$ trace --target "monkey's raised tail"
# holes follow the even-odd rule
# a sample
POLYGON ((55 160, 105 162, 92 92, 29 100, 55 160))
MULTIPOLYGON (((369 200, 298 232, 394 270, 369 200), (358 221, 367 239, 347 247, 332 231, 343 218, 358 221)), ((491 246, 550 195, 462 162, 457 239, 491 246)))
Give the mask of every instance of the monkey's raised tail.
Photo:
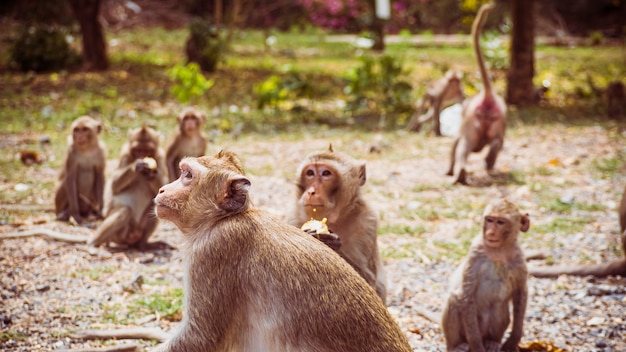
POLYGON ((585 276, 589 276, 602 277, 619 275, 626 276, 626 258, 622 258, 622 259, 607 263, 583 265, 571 266, 555 266, 533 267, 529 267, 529 274, 532 276, 542 278, 554 278, 560 275, 585 276))
POLYGON ((490 2, 481 6, 475 19, 472 26, 472 36, 473 44, 480 71, 484 91, 486 96, 490 96, 492 91, 492 85, 487 70, 485 66, 484 58, 480 46, 480 36, 485 21, 487 17, 488 12, 492 10, 495 6, 494 2, 490 2))

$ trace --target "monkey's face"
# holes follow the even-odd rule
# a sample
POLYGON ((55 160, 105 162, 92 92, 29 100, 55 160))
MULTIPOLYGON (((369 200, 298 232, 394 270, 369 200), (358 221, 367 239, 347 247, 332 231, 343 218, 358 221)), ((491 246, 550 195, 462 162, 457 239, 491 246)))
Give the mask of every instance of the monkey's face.
POLYGON ((317 219, 330 216, 334 206, 334 195, 341 184, 336 169, 329 165, 324 163, 310 163, 303 167, 300 178, 300 186, 303 191, 300 200, 300 204, 304 207, 305 211, 309 217, 317 219))
POLYGON ((500 248, 509 238, 513 230, 511 221, 507 218, 488 215, 483 218, 483 237, 485 245, 492 248, 500 248))
POLYGON ((180 177, 172 182, 161 187, 155 199, 155 211, 157 216, 161 219, 168 220, 176 224, 183 221, 181 214, 184 210, 184 206, 189 200, 192 188, 196 185, 200 176, 200 171, 196 168, 195 170, 192 166, 186 159, 180 163, 181 173, 180 177))
POLYGON ((188 133, 194 132, 196 130, 200 127, 200 122, 198 118, 194 115, 189 115, 185 116, 182 123, 182 127, 185 132, 188 133))
POLYGON ((80 146, 91 144, 90 143, 93 137, 93 133, 92 131, 88 126, 84 125, 78 125, 73 128, 72 132, 72 136, 74 143, 80 146))
POLYGON ((151 143, 137 143, 132 145, 131 151, 132 157, 135 159, 142 159, 148 157, 154 158, 154 157, 156 153, 156 147, 151 143))

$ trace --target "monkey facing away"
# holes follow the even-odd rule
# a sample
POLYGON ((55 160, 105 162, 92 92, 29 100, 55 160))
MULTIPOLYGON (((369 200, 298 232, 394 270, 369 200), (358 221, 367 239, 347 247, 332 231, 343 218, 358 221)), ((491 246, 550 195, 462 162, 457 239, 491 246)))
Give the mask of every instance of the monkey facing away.
POLYGON ((545 278, 558 277, 559 275, 590 276, 603 277, 617 275, 626 276, 626 186, 621 199, 618 215, 619 215, 620 233, 623 257, 614 261, 606 263, 575 265, 543 266, 529 268, 530 275, 537 277, 547 277, 545 278))
POLYGON ((480 8, 472 28, 472 36, 483 85, 481 92, 469 99, 464 101, 462 111, 462 120, 458 136, 453 143, 450 167, 446 175, 454 176, 454 183, 467 184, 466 169, 467 160, 470 154, 480 152, 485 146, 489 146, 489 152, 486 158, 486 171, 492 171, 496 161, 497 156, 503 145, 506 126, 506 105, 503 99, 493 91, 492 84, 488 74, 480 47, 479 38, 482 27, 489 11, 495 7, 495 3, 487 3, 480 8))
POLYGON ((177 117, 179 128, 174 134, 170 142, 166 148, 166 159, 169 178, 170 182, 176 179, 180 176, 179 164, 183 157, 188 156, 200 156, 204 155, 206 151, 207 141, 206 137, 201 129, 206 119, 205 114, 198 110, 193 108, 187 108, 180 113, 177 117))
POLYGON ((106 185, 105 194, 104 220, 97 229, 89 244, 96 246, 112 242, 123 245, 136 246, 142 249, 148 248, 148 240, 158 224, 158 220, 153 213, 153 199, 161 186, 167 182, 167 172, 164 159, 164 152, 159 146, 159 134, 151 128, 144 125, 129 132, 128 142, 122 147, 119 165, 112 174, 106 185))
POLYGON ((297 193, 292 215, 289 221, 298 228, 311 219, 321 220, 326 217, 328 228, 341 239, 341 247, 336 251, 352 265, 357 272, 373 287, 384 302, 386 301, 386 277, 381 257, 378 250, 377 239, 378 217, 361 195, 360 188, 366 183, 366 166, 364 162, 358 161, 344 154, 334 152, 331 145, 328 151, 318 152, 308 155, 300 165, 296 174, 297 193))
POLYGON ((431 83, 427 86, 426 92, 418 105, 418 109, 407 125, 407 130, 418 132, 422 124, 433 118, 433 129, 436 136, 442 136, 441 127, 440 114, 445 107, 464 100, 464 94, 462 84, 462 77, 461 73, 452 70, 448 70, 443 77, 431 83), (416 113, 423 111, 424 108, 428 108, 426 112, 419 116, 416 113))
POLYGON ((101 131, 101 126, 100 122, 88 116, 81 116, 71 123, 71 133, 68 137, 68 148, 63 167, 60 174, 60 182, 55 194, 55 211, 57 220, 66 221, 72 218, 80 225, 91 215, 102 218, 103 196, 105 177, 106 153, 104 143, 98 139, 101 131))
POLYGON ((530 226, 528 214, 521 214, 517 207, 509 201, 500 199, 488 205, 484 211, 482 236, 475 237, 467 257, 450 279, 450 294, 442 313, 442 326, 448 351, 517 351, 517 346, 523 334, 523 324, 527 300, 527 270, 523 253, 517 241, 520 230, 526 232, 530 226), (513 323, 510 335, 504 344, 499 346, 510 322, 509 305, 511 301, 513 305, 513 323))
POLYGON ((185 260, 185 299, 183 319, 173 337, 156 351, 316 351, 411 351, 406 338, 372 288, 343 260, 330 248, 297 228, 271 217, 251 205, 248 193, 250 182, 244 175, 242 165, 234 153, 222 151, 214 156, 184 158, 180 165, 182 173, 180 178, 162 187, 155 199, 156 213, 159 218, 173 222, 183 233, 182 249, 185 260))

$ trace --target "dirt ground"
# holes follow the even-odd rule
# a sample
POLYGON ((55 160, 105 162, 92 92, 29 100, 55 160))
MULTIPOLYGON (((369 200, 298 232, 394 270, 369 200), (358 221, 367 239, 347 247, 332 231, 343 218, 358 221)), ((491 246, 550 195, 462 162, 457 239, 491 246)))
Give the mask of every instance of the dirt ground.
MULTIPOLYGON (((445 351, 440 327, 417 315, 414 307, 418 304, 439 312, 444 302, 449 274, 459 265, 460 256, 452 254, 456 250, 466 250, 461 234, 476 230, 483 207, 492 197, 505 196, 531 215, 531 231, 520 240, 525 249, 543 249, 555 263, 601 262, 619 258, 617 209, 625 181, 622 163, 613 174, 597 171, 603 160, 622 160, 624 137, 617 127, 518 126, 512 127, 496 167, 498 173, 489 177, 483 169, 482 153, 470 156, 471 186, 452 186, 450 177, 444 175, 452 139, 397 132, 380 134, 331 131, 303 135, 297 139, 286 135, 266 136, 244 136, 236 140, 227 138, 209 147, 209 154, 223 148, 236 152, 241 158, 252 181, 251 195, 255 205, 283 219, 293 200, 293 174, 301 158, 310 152, 327 148, 330 141, 333 147, 367 162, 367 184, 362 188, 366 198, 380 214, 379 245, 384 257, 388 283, 388 308, 405 333, 415 351, 445 351), (571 234, 562 228, 550 226, 558 221, 580 224, 571 234), (549 205, 555 202, 578 205, 565 212, 556 211, 549 205), (533 228, 542 229, 542 234, 533 233, 533 228)), ((9 351, 39 351, 76 349, 121 344, 129 341, 84 341, 71 337, 71 333, 83 329, 125 328, 131 326, 159 327, 167 331, 174 328, 178 321, 154 313, 133 311, 138 299, 182 287, 181 258, 177 249, 147 252, 114 250, 60 242, 38 237, 0 240, 0 349, 9 351), (143 279, 141 290, 131 284, 139 274, 143 279)), ((604 279, 564 277, 556 279, 539 279, 530 277, 529 282, 529 300, 522 343, 541 341, 545 351, 626 351, 626 279, 619 276, 604 279)), ((54 221, 52 191, 34 200, 17 204, 0 204, 2 223, 0 233, 42 227, 73 234, 85 234, 92 230, 54 221)), ((13 171, 23 173, 25 180, 55 180, 58 171, 44 165, 39 167, 24 167, 13 171)), ((181 233, 171 224, 162 222, 153 237, 177 244, 181 233)), ((16 191, 17 184, 6 182, 0 188, 4 200, 16 191)), ((2 158, 11 158, 15 151, 5 147, 2 158)), ((110 159, 108 173, 116 160, 110 159)), ((543 260, 529 265, 546 265, 543 260)), ((145 347, 154 343, 139 341, 145 347)))

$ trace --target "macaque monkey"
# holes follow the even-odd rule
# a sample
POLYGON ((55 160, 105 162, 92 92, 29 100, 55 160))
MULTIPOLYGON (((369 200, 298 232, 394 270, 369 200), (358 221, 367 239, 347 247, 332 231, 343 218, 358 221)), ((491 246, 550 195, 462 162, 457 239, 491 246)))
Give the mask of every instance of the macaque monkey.
POLYGON ((624 107, 626 103, 626 90, 624 84, 620 81, 611 81, 607 87, 606 92, 607 101, 608 109, 608 113, 609 117, 614 118, 622 117, 624 111, 624 107))
POLYGON ((486 158, 486 168, 489 172, 493 170, 498 154, 503 145, 506 125, 506 105, 503 99, 493 91, 492 84, 488 74, 480 47, 479 38, 482 27, 489 11, 495 7, 495 3, 487 3, 481 7, 474 21, 472 29, 472 36, 483 85, 482 91, 464 102, 462 110, 462 121, 458 135, 453 144, 451 156, 451 163, 447 175, 454 176, 454 183, 467 184, 466 173, 466 164, 470 153, 480 152, 485 146, 489 145, 489 152, 486 158))
POLYGON ((155 199, 157 217, 175 224, 183 234, 182 248, 185 260, 185 298, 183 319, 173 337, 158 347, 156 351, 317 351, 412 351, 404 335, 372 288, 343 260, 331 249, 303 231, 274 218, 251 205, 248 192, 251 185, 236 155, 224 150, 214 156, 188 157, 180 161, 181 177, 160 189, 155 199))
POLYGON ((88 116, 81 116, 71 123, 71 133, 68 137, 68 148, 55 197, 55 211, 57 220, 68 221, 71 217, 79 224, 83 224, 88 217, 92 215, 98 218, 102 218, 103 192, 105 179, 104 175, 106 162, 106 155, 104 143, 98 139, 101 131, 101 126, 100 122, 88 116))
POLYGON ((104 210, 105 218, 98 228, 90 244, 96 246, 112 242, 123 245, 134 246, 145 249, 153 245, 148 243, 148 239, 158 225, 158 221, 153 212, 153 199, 161 186, 167 183, 167 170, 165 166, 164 153, 159 146, 159 136, 155 130, 145 125, 129 132, 128 141, 122 148, 118 167, 113 173, 106 185, 104 210))
POLYGON ((378 222, 377 215, 370 207, 361 195, 360 188, 366 181, 366 166, 364 162, 358 161, 344 154, 334 152, 331 145, 328 151, 313 153, 306 157, 300 165, 296 174, 297 198, 290 224, 300 227, 306 222, 311 219, 321 220, 326 217, 328 228, 341 239, 341 246, 337 251, 376 291, 383 301, 386 302, 386 276, 377 244, 377 234, 378 222))
POLYGON ((441 136, 440 117, 440 113, 444 108, 453 104, 464 100, 464 94, 462 84, 462 77, 461 73, 452 70, 448 70, 443 77, 429 84, 425 94, 418 104, 418 109, 408 124, 407 129, 411 131, 418 132, 422 124, 433 118, 434 124, 433 130, 436 136, 441 136), (418 117, 417 113, 422 111, 427 108, 425 113, 418 117))
POLYGON ((188 156, 200 156, 204 155, 206 151, 207 141, 206 137, 201 129, 206 119, 205 114, 193 108, 187 108, 179 114, 177 118, 179 130, 175 132, 173 137, 166 149, 166 159, 169 178, 170 183, 180 176, 179 164, 183 157, 188 156))
POLYGON ((544 277, 548 278, 557 277, 560 275, 589 276, 603 277, 617 275, 626 276, 626 189, 625 187, 622 197, 619 210, 619 217, 622 251, 624 256, 617 260, 606 263, 579 265, 548 266, 538 267, 533 267, 529 268, 530 275, 537 277, 544 277))
POLYGON ((497 200, 486 207, 484 212, 482 236, 476 237, 465 260, 453 275, 450 281, 450 293, 442 315, 442 326, 448 351, 517 351, 517 346, 523 334, 523 324, 527 300, 527 270, 524 255, 517 241, 520 230, 526 232, 531 224, 527 214, 522 214, 514 204, 506 200, 497 200), (513 303, 513 321, 512 330, 509 337, 501 348, 500 344, 510 322, 509 303, 513 303))

